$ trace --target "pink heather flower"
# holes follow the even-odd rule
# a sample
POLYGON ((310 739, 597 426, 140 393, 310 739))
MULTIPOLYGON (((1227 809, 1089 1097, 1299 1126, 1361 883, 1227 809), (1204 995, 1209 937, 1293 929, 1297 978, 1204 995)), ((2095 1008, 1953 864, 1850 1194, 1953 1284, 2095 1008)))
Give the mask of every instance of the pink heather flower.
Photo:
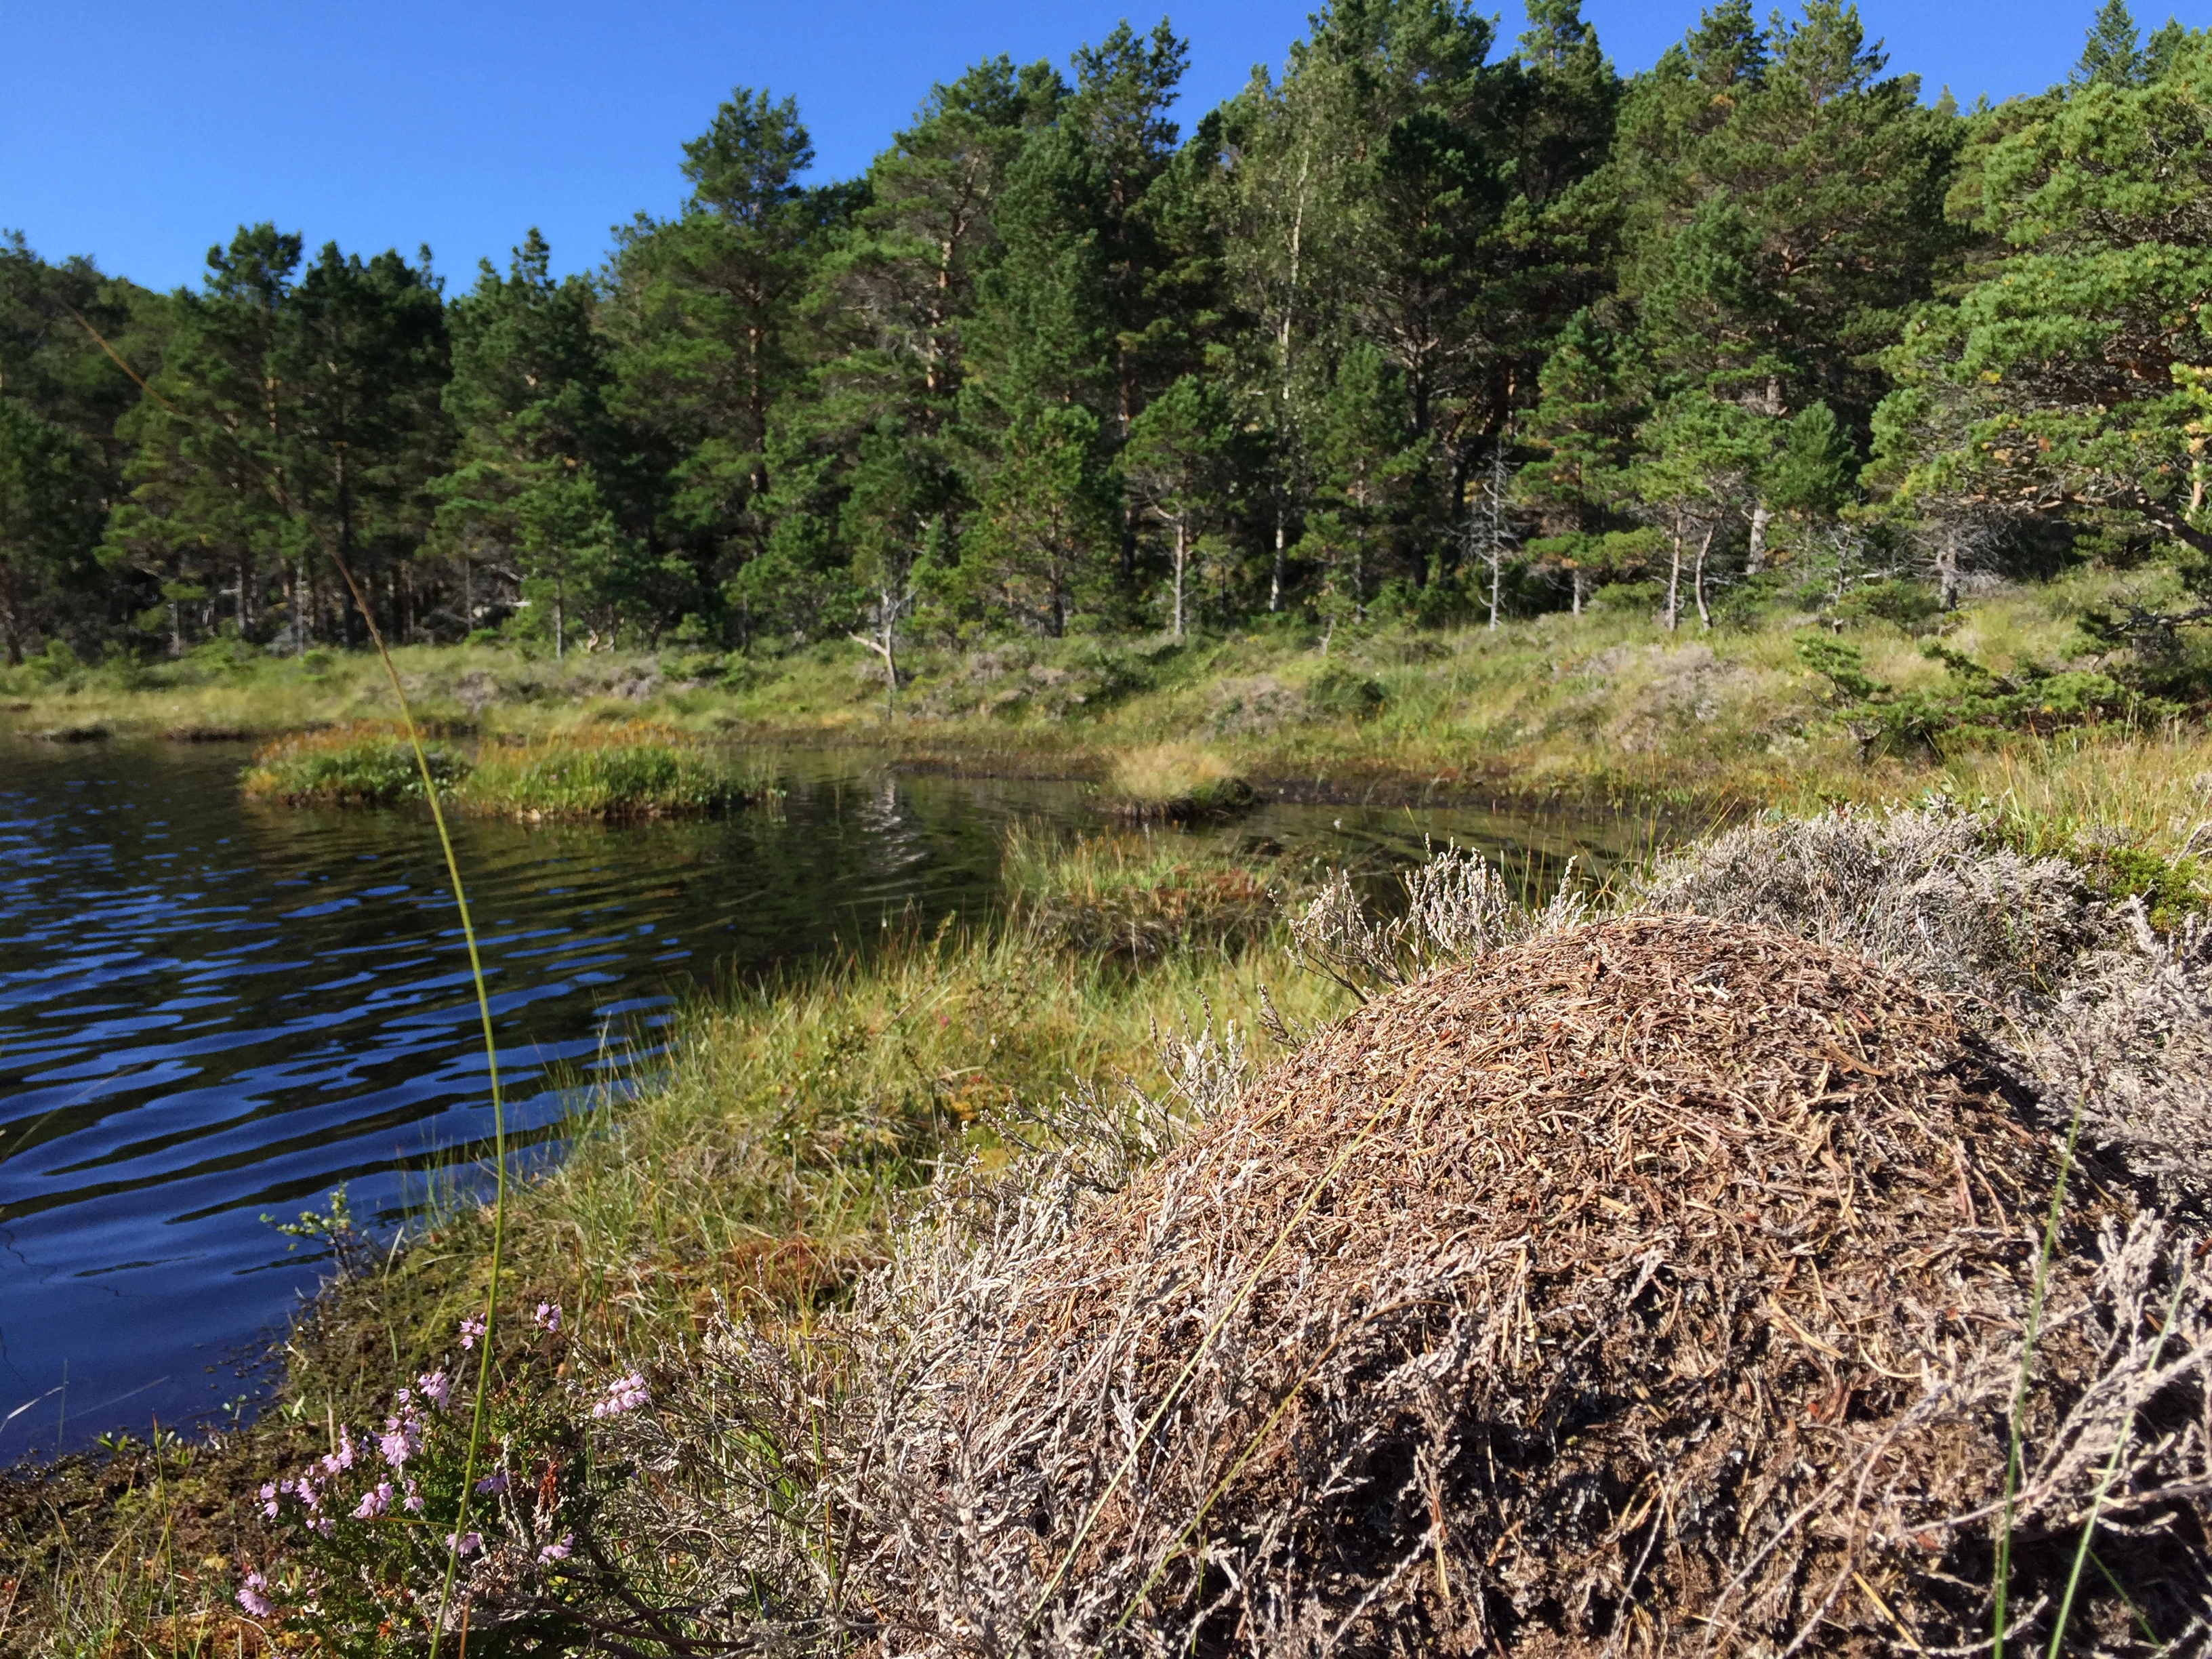
POLYGON ((264 1574, 255 1571, 248 1574, 236 1594, 236 1601, 249 1614, 256 1618, 269 1618, 275 1611, 274 1604, 259 1592, 267 1589, 267 1581, 264 1574))
POLYGON ((303 1473, 299 1478, 283 1484, 281 1489, 293 1494, 311 1514, 319 1509, 319 1493, 313 1480, 311 1473, 303 1473))
POLYGON ((388 1510, 393 1490, 390 1481, 383 1481, 363 1495, 353 1513, 354 1518, 366 1520, 383 1516, 388 1510))
POLYGON ((474 1489, 478 1494, 490 1494, 502 1492, 507 1489, 508 1483, 507 1473, 501 1471, 491 1474, 477 1481, 474 1489))
POLYGON ((421 1446, 422 1438, 422 1424, 420 1419, 410 1414, 404 1419, 396 1416, 386 1419, 386 1432, 379 1440, 379 1449, 389 1467, 395 1470, 400 1469, 421 1446))
POLYGON ((480 1549, 482 1543, 480 1532, 472 1532, 457 1538, 455 1534, 447 1534, 446 1540, 447 1547, 454 1550, 459 1556, 466 1557, 480 1549))
POLYGON ((307 1522, 309 1528, 325 1539, 331 1538, 335 1530, 335 1523, 329 1516, 322 1516, 307 1522))
POLYGON ((278 1498, 279 1487, 272 1482, 264 1484, 259 1490, 261 1506, 265 1516, 273 1519, 278 1513, 278 1498))
POLYGON ((336 1452, 326 1455, 319 1461, 319 1466, 326 1475, 333 1475, 350 1468, 355 1462, 355 1449, 348 1430, 341 1426, 339 1432, 339 1447, 336 1452))
POLYGON ((550 1334, 557 1334, 561 1327, 562 1311, 559 1304, 541 1302, 538 1306, 534 1317, 538 1326, 550 1334))
POLYGON ((487 1328, 484 1321, 481 1317, 469 1316, 460 1321, 459 1330, 460 1345, 465 1351, 471 1349, 477 1339, 484 1335, 487 1328))
POLYGON ((424 1501, 419 1494, 416 1483, 410 1478, 404 1483, 405 1496, 403 1505, 404 1509, 410 1512, 420 1511, 424 1506, 424 1501))
POLYGON ((564 1534, 558 1542, 546 1545, 538 1552, 538 1561, 541 1565, 566 1559, 572 1552, 573 1534, 564 1534))
POLYGON ((423 1396, 435 1410, 442 1412, 447 1408, 451 1389, 451 1381, 447 1373, 441 1369, 418 1376, 418 1382, 423 1396))
POLYGON ((592 1417, 604 1419, 639 1408, 649 1403, 650 1396, 641 1375, 635 1372, 609 1385, 604 1397, 591 1407, 592 1417))

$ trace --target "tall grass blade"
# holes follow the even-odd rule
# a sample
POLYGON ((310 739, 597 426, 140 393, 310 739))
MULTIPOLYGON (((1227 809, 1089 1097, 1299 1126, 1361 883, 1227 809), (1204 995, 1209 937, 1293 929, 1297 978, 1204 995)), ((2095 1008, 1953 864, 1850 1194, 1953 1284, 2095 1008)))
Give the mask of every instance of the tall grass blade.
POLYGON ((2002 1514, 1997 1536, 1993 1576, 1993 1610, 1992 1659, 2003 1659, 2012 1538, 2023 1455, 2023 1425, 2028 1390, 2065 1193, 2082 1119, 2082 1103, 2077 1101, 2061 1158, 2031 1288, 2021 1355, 2012 1406, 2002 1514))
POLYGON ((480 1452, 493 1356, 507 1192, 503 1100, 488 990, 461 872, 429 759, 402 681, 366 595, 337 545, 292 497, 281 479, 219 426, 185 413, 154 389, 79 312, 62 302, 70 316, 143 394, 173 416, 222 436, 259 478, 280 508, 297 519, 317 541, 340 577, 362 617, 386 674, 430 806, 466 948, 485 1051, 493 1117, 495 1183, 493 1229, 477 1384, 458 1508, 449 1540, 440 1604, 430 1631, 429 1659, 436 1659, 449 1611, 480 1452))
MULTIPOLYGON (((2122 1427, 2094 1492, 2055 1621, 2047 1659, 2058 1659, 2077 1589, 2088 1559, 2102 1506, 2110 1491, 2132 1431, 2132 1415, 2122 1427)), ((2162 1350, 2179 1310, 2184 1286, 2178 1284, 2152 1352, 2154 1356, 2162 1350)))

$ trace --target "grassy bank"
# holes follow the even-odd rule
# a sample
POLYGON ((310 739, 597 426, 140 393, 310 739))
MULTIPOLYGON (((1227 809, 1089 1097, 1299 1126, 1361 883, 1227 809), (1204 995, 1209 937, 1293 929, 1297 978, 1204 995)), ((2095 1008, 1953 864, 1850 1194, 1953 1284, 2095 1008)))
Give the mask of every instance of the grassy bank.
MULTIPOLYGON (((1267 946, 1292 872, 1243 866, 1176 836, 1133 835, 1069 846, 1029 835, 1012 850, 1018 920, 1005 928, 896 935, 879 949, 754 986, 684 1018, 669 1052, 633 1097, 604 1099, 574 1126, 573 1151, 556 1168, 519 1189, 508 1221, 505 1281, 517 1306, 558 1303, 576 1360, 636 1352, 701 1332, 719 1308, 746 1310, 770 1328, 805 1322, 884 1252, 900 1208, 951 1153, 977 1146, 992 1157, 1066 1093, 1129 1078, 1158 1087, 1163 1042, 1206 1019, 1264 1046, 1262 1000, 1296 1026, 1327 1020, 1346 1006, 1343 994, 1267 946)), ((256 1425, 216 1441, 128 1442, 0 1486, 0 1650, 82 1654, 265 1652, 264 1635, 232 1600, 245 1561, 265 1560, 270 1544, 255 1496, 271 1474, 329 1450, 331 1424, 374 1420, 400 1382, 453 1358, 457 1324, 481 1305, 489 1218, 462 1205, 393 1258, 341 1229, 331 1266, 346 1270, 291 1335, 276 1393, 256 1425)))
MULTIPOLYGON (((2095 570, 1984 593, 1949 617, 1814 616, 1778 605, 1746 605, 1711 629, 1666 632, 1638 605, 1446 631, 1384 624, 1320 634, 1298 623, 1233 636, 918 643, 904 653, 896 714, 887 719, 878 659, 848 641, 732 654, 573 655, 562 663, 491 647, 409 647, 398 653, 408 689, 425 717, 485 737, 542 738, 643 720, 702 736, 866 744, 923 763, 1097 776, 1127 774, 1133 803, 1194 801, 1234 777, 1267 787, 1347 795, 1370 792, 1759 801, 1882 798, 1914 788, 1943 770, 1944 720, 2001 713, 2030 732, 2088 715, 2124 715, 2124 702, 2083 704, 2080 674, 2057 687, 2051 715, 2029 705, 2043 670, 2094 668, 2079 625, 2087 612, 2129 599, 2160 574, 2095 570), (1129 756, 1180 751, 1170 778, 1130 774, 1129 756), (2022 684, 2000 696, 1956 664, 2022 684), (1877 705, 1856 706, 1844 684, 1876 687, 1877 705), (1826 672, 1808 664, 1807 641, 1821 641, 1826 672)), ((295 660, 212 647, 176 663, 95 666, 42 661, 6 673, 0 694, 19 732, 263 736, 389 715, 388 691, 369 659, 316 652, 295 660)))
MULTIPOLYGON (((1639 621, 1600 614, 1463 634, 1263 638, 1152 646, 1061 642, 922 656, 889 734, 856 650, 827 647, 775 659, 533 662, 479 649, 403 653, 404 668, 438 727, 439 775, 478 811, 603 813, 643 775, 610 764, 649 718, 670 753, 713 757, 717 734, 886 744, 916 763, 1091 772, 1136 815, 1187 810, 1237 777, 1345 791, 1432 787, 1821 806, 1938 792, 1988 810, 1999 836, 2022 853, 2075 860, 2105 896, 2141 895, 2162 921, 2203 909, 2212 743, 2191 723, 2002 733, 1917 754, 1869 753, 1832 678, 1803 667, 1796 631, 1778 622, 1670 640, 1639 621)), ((1249 1036, 1277 1019, 1307 1029, 1344 1011, 1348 994, 1291 961, 1277 899, 1309 872, 1138 830, 1072 844, 1018 836, 1006 861, 1015 919, 1006 927, 917 936, 694 1010, 655 1075, 577 1124, 570 1156, 519 1193, 508 1225, 510 1304, 560 1304, 569 1374, 699 1335, 726 1308, 769 1334, 804 1329, 884 1255, 902 1209, 953 1152, 1001 1157, 1064 1095, 1132 1076, 1158 1087, 1162 1036, 1208 1019, 1249 1036)), ((389 1261, 340 1236, 336 1255, 349 1268, 293 1334, 272 1407, 252 1428, 213 1443, 127 1443, 0 1486, 0 1649, 91 1654, 270 1650, 233 1599, 243 1565, 272 1548, 253 1498, 270 1473, 327 1450, 335 1425, 374 1419, 399 1381, 453 1358, 453 1333, 483 1291, 488 1218, 463 1206, 389 1261)), ((376 712, 366 665, 346 661, 181 666, 167 687, 58 678, 31 695, 17 725, 143 730, 201 711, 261 732, 376 712)), ((405 799, 419 781, 389 732, 324 731, 283 741, 265 758, 266 793, 314 799, 405 799)), ((2063 584, 1984 599, 1945 636, 1954 648, 2015 665, 2058 652, 2071 628, 2063 584)), ((1942 672, 1906 632, 1868 627, 1844 637, 1886 686, 1936 686, 1942 672)))

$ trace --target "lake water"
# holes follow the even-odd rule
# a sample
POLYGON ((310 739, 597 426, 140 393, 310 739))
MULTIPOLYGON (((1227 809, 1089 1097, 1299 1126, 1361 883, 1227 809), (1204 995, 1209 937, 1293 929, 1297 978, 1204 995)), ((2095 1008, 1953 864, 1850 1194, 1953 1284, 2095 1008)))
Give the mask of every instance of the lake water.
MULTIPOLYGON (((434 832, 420 813, 292 811, 246 805, 234 789, 245 750, 229 745, 39 744, 0 738, 0 1462, 82 1443, 103 1430, 214 1422, 253 1397, 250 1360, 313 1285, 319 1268, 263 1218, 290 1218, 345 1182, 354 1211, 393 1226, 424 1194, 426 1170, 477 1156, 489 1131, 480 1029, 434 832)), ((512 1135, 526 1157, 549 1155, 577 1083, 634 1070, 686 997, 840 945, 866 945, 890 918, 983 913, 995 903, 999 840, 1016 818, 1082 827, 1094 819, 1080 784, 902 775, 835 752, 778 756, 787 800, 708 823, 602 828, 465 822, 456 835, 489 972, 512 1135)), ((1609 829, 1483 811, 1269 805, 1222 834, 1310 844, 1371 866, 1417 855, 1425 834, 1554 870, 1572 853, 1606 860, 1609 829)))

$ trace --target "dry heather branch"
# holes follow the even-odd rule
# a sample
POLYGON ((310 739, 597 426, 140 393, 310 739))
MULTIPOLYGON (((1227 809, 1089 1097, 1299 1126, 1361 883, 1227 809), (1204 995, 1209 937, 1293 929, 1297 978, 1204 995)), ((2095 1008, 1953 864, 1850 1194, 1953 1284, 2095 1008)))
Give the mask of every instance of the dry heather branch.
POLYGON ((1815 820, 1768 820, 1742 827, 1665 860, 1626 902, 1636 912, 1695 914, 1771 926, 1804 938, 1849 948, 1961 998, 1964 1010, 2015 1051, 2019 1071, 2042 1085, 2044 1121, 2064 1123, 2077 1109, 2094 1139, 2156 1186, 2166 1207, 2201 1213, 2212 1197, 2212 936, 2193 920, 2168 940, 2153 934, 2137 904, 2116 909, 2097 899, 2080 868, 2061 859, 2029 860, 1997 842, 1986 818, 1953 809, 1923 808, 1883 814, 1844 811, 1815 820))
POLYGON ((1646 914, 1692 914, 1765 925, 1817 942, 1849 948, 1930 986, 1976 999, 1993 1010, 2048 999, 2081 953, 2111 937, 2112 922, 2078 867, 2060 858, 2028 859, 1996 842, 1988 820, 1969 812, 1937 806, 1876 814, 1849 810, 1812 819, 1770 818, 1738 827, 1662 860, 1625 906, 1646 914))
POLYGON ((2200 1209, 2212 1202, 2212 933, 2196 917, 2164 939, 2154 933, 2137 903, 2123 912, 2130 933, 2124 945, 2092 956, 2065 988, 2045 1018, 2035 1022, 2022 1039, 2028 1062, 2061 1109, 2080 1109, 2087 1131, 2174 1199, 2200 1209))
POLYGON ((1574 863, 1571 860, 1552 899, 1539 910, 1522 905, 1480 852, 1450 846, 1402 875, 1408 903, 1404 913, 1378 925, 1370 919, 1346 872, 1334 871, 1291 927, 1293 951, 1304 965, 1339 982, 1364 1000, 1380 988, 1407 984, 1440 965, 1476 958, 1502 946, 1562 931, 1588 920, 1589 902, 1573 889, 1574 863))
POLYGON ((1209 1006, 1201 1027, 1194 1033, 1181 1027, 1152 1030, 1166 1089, 1155 1094, 1126 1076, 1112 1085, 1085 1081, 1050 1107, 1036 1109, 1022 1121, 996 1120, 992 1127, 1030 1154, 1042 1156, 1047 1181, 1065 1178, 1084 1191, 1118 1192, 1140 1172, 1237 1103, 1255 1075, 1233 1021, 1216 1035, 1209 1006))

